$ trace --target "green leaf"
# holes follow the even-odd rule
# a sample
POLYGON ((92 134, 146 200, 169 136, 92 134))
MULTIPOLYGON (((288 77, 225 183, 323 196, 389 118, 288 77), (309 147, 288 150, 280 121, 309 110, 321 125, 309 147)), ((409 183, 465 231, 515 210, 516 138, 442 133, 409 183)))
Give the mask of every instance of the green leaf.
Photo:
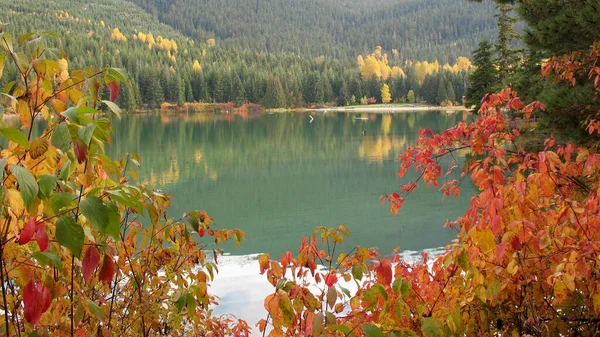
POLYGON ((69 206, 73 203, 74 199, 74 197, 71 193, 67 192, 62 192, 52 195, 51 200, 51 207, 54 213, 54 214, 58 214, 62 208, 69 206))
POLYGON ((0 56, 0 79, 2 76, 5 65, 5 61, 7 56, 7 54, 3 54, 1 55, 0 56))
POLYGON ((37 182, 32 174, 28 170, 23 167, 16 165, 10 165, 11 170, 13 175, 16 177, 25 205, 29 207, 38 193, 39 189, 37 182))
POLYGON ((279 299, 279 307, 283 316, 284 326, 289 327, 291 326, 294 318, 294 312, 291 301, 289 297, 285 295, 281 295, 279 299))
POLYGON ((463 269, 465 272, 468 268, 469 266, 469 259, 467 254, 463 251, 458 257, 458 263, 462 270, 463 269))
POLYGON ((122 111, 118 105, 113 102, 106 100, 102 100, 102 102, 106 104, 115 115, 120 119, 121 119, 122 115, 122 111))
POLYGON ((62 272, 63 268, 62 262, 59 257, 54 254, 46 252, 35 252, 37 253, 33 254, 33 258, 37 260, 41 265, 46 266, 50 265, 50 262, 57 267, 60 272, 62 272))
POLYGON ((91 140, 94 130, 96 127, 93 123, 89 123, 84 127, 80 127, 78 131, 79 138, 83 141, 86 146, 88 146, 91 140))
POLYGON ((107 192, 112 200, 117 202, 122 205, 133 209, 139 214, 143 213, 143 209, 141 203, 137 200, 130 194, 123 191, 116 191, 112 190, 107 192))
POLYGON ((381 330, 377 327, 373 325, 369 324, 363 324, 362 327, 366 337, 385 337, 381 330))
POLYGON ((51 143, 56 147, 60 149, 64 152, 68 151, 71 140, 71 135, 69 131, 66 123, 59 123, 54 129, 51 139, 51 143))
POLYGON ((349 335, 350 334, 352 330, 349 328, 343 325, 332 325, 334 326, 330 326, 329 329, 335 331, 339 331, 345 334, 345 335, 349 335))
POLYGON ((104 315, 104 311, 97 305, 92 301, 88 299, 87 304, 88 302, 88 307, 91 313, 99 319, 103 319, 104 315))
POLYGON ((393 283, 392 286, 392 290, 396 293, 398 293, 401 287, 402 282, 402 278, 396 278, 393 283))
POLYGON ((194 296, 191 295, 187 297, 186 305, 187 307, 187 311, 189 316, 193 316, 195 314, 197 305, 196 300, 194 296))
POLYGON ((67 161, 66 161, 64 165, 63 165, 59 174, 59 178, 62 180, 67 181, 71 172, 71 161, 69 160, 67 161))
POLYGON ((78 124, 79 124, 79 118, 78 109, 75 107, 71 107, 66 110, 60 113, 61 115, 65 117, 69 120, 78 124))
POLYGON ((118 68, 109 68, 108 70, 110 75, 111 75, 117 79, 122 82, 127 82, 127 75, 124 69, 118 68))
POLYGON ((186 304, 187 302, 187 297, 191 296, 187 293, 182 293, 178 299, 175 303, 176 308, 180 311, 181 311, 186 304))
POLYGON ((105 204, 104 204, 102 200, 96 197, 88 197, 80 203, 81 212, 92 224, 97 229, 102 232, 106 232, 106 228, 109 226, 110 217, 108 213, 109 211, 105 204))
POLYGON ((352 274, 354 278, 355 279, 361 281, 363 276, 362 267, 358 264, 357 264, 352 267, 352 274))
POLYGON ((59 243, 63 246, 67 247, 72 252, 75 257, 80 257, 84 241, 84 233, 83 229, 80 225, 76 224, 73 218, 63 216, 57 221, 56 226, 56 238, 59 243))
POLYGON ((14 127, 7 127, 9 128, 4 128, 0 130, 0 134, 2 134, 5 138, 9 140, 17 143, 21 145, 26 149, 30 148, 29 147, 29 142, 26 135, 21 132, 21 131, 14 127))
POLYGON ((380 284, 376 284, 373 288, 384 300, 386 300, 388 299, 388 295, 384 287, 380 284))
POLYGON ((109 203, 106 208, 107 208, 109 219, 108 225, 105 229, 105 233, 112 237, 118 242, 120 238, 120 230, 121 220, 119 211, 117 206, 113 203, 109 203))
POLYGON ((408 298, 412 289, 412 285, 410 281, 406 280, 403 280, 402 283, 400 290, 401 292, 402 298, 408 298))
POLYGON ((56 175, 44 175, 40 177, 39 182, 40 192, 43 198, 47 198, 51 196, 52 191, 56 185, 57 177, 56 175))
POLYGON ((187 214, 184 218, 184 220, 186 220, 194 230, 194 231, 198 231, 200 223, 199 220, 198 215, 196 211, 194 211, 192 212, 187 214))
POLYGON ((423 318, 421 326, 421 328, 424 334, 428 336, 433 337, 442 336, 443 332, 440 324, 436 319, 431 317, 426 317, 428 318, 423 318))

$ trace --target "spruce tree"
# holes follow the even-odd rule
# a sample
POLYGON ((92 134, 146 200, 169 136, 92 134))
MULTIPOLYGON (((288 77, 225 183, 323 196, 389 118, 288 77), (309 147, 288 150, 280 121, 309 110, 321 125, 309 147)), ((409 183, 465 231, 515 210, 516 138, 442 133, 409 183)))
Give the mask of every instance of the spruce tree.
POLYGON ((276 76, 272 76, 268 82, 266 93, 264 100, 264 106, 267 108, 281 108, 285 107, 285 96, 283 88, 280 79, 276 76))
POLYGON ((510 14, 513 12, 513 6, 506 3, 499 3, 496 7, 499 13, 495 15, 499 29, 498 40, 494 47, 494 49, 496 56, 496 63, 499 67, 499 79, 503 81, 512 74, 518 65, 521 57, 521 50, 512 47, 513 40, 520 38, 520 34, 516 33, 513 27, 513 25, 518 19, 510 14))
POLYGON ((492 45, 487 41, 485 40, 480 43, 478 48, 474 51, 473 64, 478 68, 470 75, 469 80, 470 84, 466 92, 468 106, 475 106, 477 111, 481 100, 486 93, 493 91, 494 84, 497 83, 498 77, 497 71, 492 60, 492 45))

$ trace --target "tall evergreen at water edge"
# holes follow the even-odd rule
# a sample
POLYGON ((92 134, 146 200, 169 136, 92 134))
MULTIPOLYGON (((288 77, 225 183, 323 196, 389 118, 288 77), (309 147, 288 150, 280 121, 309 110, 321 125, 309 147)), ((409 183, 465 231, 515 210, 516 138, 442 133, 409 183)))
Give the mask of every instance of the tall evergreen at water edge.
POLYGON ((496 63, 499 69, 499 79, 502 81, 512 74, 520 62, 521 55, 519 49, 512 47, 513 43, 513 40, 521 38, 519 33, 515 32, 513 25, 518 19, 512 15, 514 8, 511 4, 499 3, 496 7, 498 11, 496 15, 498 27, 499 29, 497 43, 493 46, 496 54, 496 63))
POLYGON ((467 106, 476 106, 475 110, 479 108, 480 101, 484 94, 493 91, 493 87, 498 81, 498 72, 493 64, 492 51, 492 46, 488 41, 483 40, 475 51, 473 57, 473 63, 477 68, 469 77, 470 82, 466 92, 467 100, 467 106))

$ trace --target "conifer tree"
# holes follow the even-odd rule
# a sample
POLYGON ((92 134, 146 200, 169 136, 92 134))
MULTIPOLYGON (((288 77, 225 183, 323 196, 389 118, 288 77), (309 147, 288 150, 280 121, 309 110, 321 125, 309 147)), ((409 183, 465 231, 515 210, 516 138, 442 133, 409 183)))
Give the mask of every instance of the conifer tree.
POLYGON ((269 79, 265 96, 264 101, 264 106, 267 108, 280 108, 285 107, 286 101, 284 91, 280 80, 278 76, 273 76, 269 78, 269 79))
POLYGON ((514 9, 511 4, 503 3, 499 3, 496 7, 499 13, 494 16, 496 17, 499 30, 497 43, 495 44, 494 49, 496 56, 496 63, 499 68, 499 79, 502 81, 512 74, 518 65, 520 60, 520 50, 512 47, 513 40, 520 38, 520 34, 516 33, 512 25, 517 21, 517 18, 511 15, 514 9))
POLYGON ((478 48, 474 53, 473 63, 477 68, 469 77, 470 84, 466 93, 468 106, 476 106, 476 110, 480 103, 481 98, 487 93, 492 91, 494 84, 497 83, 498 76, 497 71, 492 62, 492 47, 490 43, 484 40, 480 43, 478 48))

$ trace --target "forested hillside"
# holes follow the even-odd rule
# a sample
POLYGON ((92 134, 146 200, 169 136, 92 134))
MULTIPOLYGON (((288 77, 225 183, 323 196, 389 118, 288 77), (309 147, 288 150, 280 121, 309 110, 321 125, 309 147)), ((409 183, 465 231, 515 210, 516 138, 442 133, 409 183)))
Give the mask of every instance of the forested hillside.
MULTIPOLYGON (((434 6, 432 1, 415 2, 410 0, 394 6, 390 0, 379 0, 368 6, 363 2, 315 2, 311 0, 268 6, 264 0, 258 1, 259 9, 266 5, 265 13, 278 18, 268 22, 265 15, 253 16, 257 24, 252 29, 261 29, 244 38, 233 29, 250 19, 238 18, 233 14, 244 10, 248 4, 227 7, 221 1, 205 5, 206 13, 197 13, 191 7, 179 16, 174 14, 188 7, 163 4, 155 8, 169 8, 160 18, 166 22, 167 14, 179 17, 181 25, 190 17, 227 21, 231 30, 230 37, 209 33, 192 38, 177 30, 189 31, 188 27, 161 23, 157 17, 131 2, 114 0, 57 0, 50 2, 38 0, 0 0, 0 21, 9 24, 4 29, 16 37, 28 31, 51 31, 61 38, 57 41, 70 57, 69 63, 73 68, 92 65, 124 68, 132 79, 131 84, 122 88, 118 104, 126 109, 155 108, 165 101, 182 105, 186 102, 233 103, 238 106, 248 103, 257 103, 269 108, 407 101, 411 102, 423 100, 437 104, 445 101, 460 102, 465 89, 470 62, 461 56, 470 56, 469 49, 458 43, 465 53, 433 53, 442 44, 433 41, 452 41, 451 36, 460 36, 465 41, 476 36, 460 29, 478 26, 491 28, 494 18, 487 5, 473 4, 459 0, 443 0, 434 6), (448 16, 446 20, 430 19, 436 24, 419 21, 418 32, 415 20, 425 20, 424 14, 414 14, 410 20, 403 21, 396 17, 402 12, 419 13, 426 10, 448 16), (298 55, 283 45, 328 46, 331 56, 310 56, 327 50, 298 50, 298 55), (267 38, 274 45, 282 45, 277 48, 263 48, 253 45, 252 38, 267 38), (442 28, 430 37, 419 37, 435 25, 451 27, 452 35, 442 28), (448 13, 463 12, 474 17, 468 20, 448 13), (305 11, 315 17, 295 17, 294 12, 305 11), (213 6, 227 11, 207 16, 213 6), (339 44, 351 31, 356 37, 339 44), (326 15, 341 18, 337 25, 326 15), (412 25, 412 30, 404 29, 402 25, 412 25), (317 6, 310 10, 304 7, 310 4, 317 6), (299 41, 300 35, 312 41, 299 41), (359 28, 371 26, 371 31, 359 28), (469 8, 477 9, 474 15, 469 8), (239 44, 231 37, 239 38, 239 44), (383 47, 377 47, 378 40, 383 47)), ((16 68, 8 66, 1 86, 17 76, 16 68)))
POLYGON ((354 58, 357 54, 369 52, 379 45, 387 50, 398 49, 404 59, 451 62, 458 56, 469 55, 483 37, 494 39, 497 27, 493 16, 494 8, 491 3, 471 3, 464 0, 298 0, 294 1, 278 0, 226 0, 222 1, 206 0, 128 0, 141 6, 161 21, 183 32, 193 38, 203 40, 215 37, 226 45, 275 52, 288 51, 307 56, 325 55, 340 58, 354 58))

